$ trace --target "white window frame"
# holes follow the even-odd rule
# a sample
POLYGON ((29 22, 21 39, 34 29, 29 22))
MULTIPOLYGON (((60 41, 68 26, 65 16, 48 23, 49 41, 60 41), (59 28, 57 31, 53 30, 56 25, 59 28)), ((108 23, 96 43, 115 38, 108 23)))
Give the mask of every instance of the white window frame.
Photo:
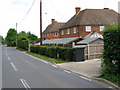
POLYGON ((57 37, 58 35, 57 31, 56 33, 55 31, 54 36, 57 37))
POLYGON ((105 26, 100 26, 100 31, 103 31, 105 28, 105 26))
POLYGON ((91 26, 86 26, 86 30, 87 32, 91 32, 91 26))
POLYGON ((64 30, 63 31, 62 29, 61 34, 64 35, 64 30))
POLYGON ((74 33, 77 33, 77 29, 78 28, 74 27, 74 33))
POLYGON ((70 34, 70 29, 68 27, 67 32, 67 34, 70 34))

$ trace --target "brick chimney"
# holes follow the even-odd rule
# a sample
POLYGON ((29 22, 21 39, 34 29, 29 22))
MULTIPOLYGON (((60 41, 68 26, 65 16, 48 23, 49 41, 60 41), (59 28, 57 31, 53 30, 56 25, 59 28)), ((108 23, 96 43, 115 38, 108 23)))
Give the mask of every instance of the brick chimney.
POLYGON ((76 7, 75 10, 76 10, 76 14, 78 14, 79 13, 81 8, 80 7, 76 7))
POLYGON ((55 21, 55 19, 51 19, 51 23, 54 23, 55 21))
POLYGON ((109 10, 109 8, 104 8, 105 10, 109 10))

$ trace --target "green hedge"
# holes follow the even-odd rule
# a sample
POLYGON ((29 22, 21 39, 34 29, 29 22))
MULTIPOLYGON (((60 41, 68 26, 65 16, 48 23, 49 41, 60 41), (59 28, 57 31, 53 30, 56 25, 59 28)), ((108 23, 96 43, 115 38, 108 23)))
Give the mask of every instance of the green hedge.
POLYGON ((102 66, 102 76, 107 79, 117 83, 120 85, 120 76, 119 78, 120 74, 120 25, 115 25, 111 26, 106 29, 105 29, 103 37, 104 37, 104 50, 102 66), (109 77, 107 76, 108 74, 109 76, 109 77), (111 78, 112 77, 114 78, 111 78))
POLYGON ((26 40, 18 40, 17 43, 17 48, 22 48, 20 49, 28 50, 29 44, 28 46, 28 41, 26 40))
POLYGON ((120 75, 120 25, 113 25, 115 26, 111 26, 104 31, 104 36, 103 34, 104 38, 104 56, 103 54, 104 64, 106 65, 104 65, 106 69, 107 69, 109 73, 115 74, 119 73, 120 75))
POLYGON ((31 52, 37 53, 43 55, 53 58, 58 58, 68 61, 73 61, 73 49, 60 47, 55 47, 41 46, 31 46, 30 48, 31 52))

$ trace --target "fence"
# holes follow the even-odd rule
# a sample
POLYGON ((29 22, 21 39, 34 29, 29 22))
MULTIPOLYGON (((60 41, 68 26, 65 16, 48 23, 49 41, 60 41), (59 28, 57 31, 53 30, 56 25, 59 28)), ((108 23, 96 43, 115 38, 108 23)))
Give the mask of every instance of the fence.
POLYGON ((85 51, 85 60, 90 59, 92 59, 101 58, 103 53, 104 48, 104 44, 101 44, 97 45, 86 45, 85 48, 86 46, 85 51))
POLYGON ((77 47, 85 47, 84 54, 85 52, 85 60, 92 59, 101 58, 103 53, 104 48, 104 44, 93 44, 95 45, 91 44, 87 44, 89 45, 84 45, 74 46, 77 47))

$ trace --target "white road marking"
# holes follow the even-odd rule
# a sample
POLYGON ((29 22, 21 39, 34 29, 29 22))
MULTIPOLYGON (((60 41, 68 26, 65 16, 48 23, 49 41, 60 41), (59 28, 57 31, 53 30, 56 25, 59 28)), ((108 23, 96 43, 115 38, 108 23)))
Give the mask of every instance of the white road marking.
POLYGON ((55 65, 51 65, 56 68, 58 67, 55 65))
POLYGON ((72 73, 66 70, 64 70, 65 72, 70 73, 72 73))
POLYGON ((79 76, 82 78, 89 81, 93 81, 92 80, 82 76, 79 76))
POLYGON ((18 70, 15 65, 11 62, 12 63, 10 63, 14 70, 14 71, 18 71, 18 70))
POLYGON ((9 62, 11 60, 9 56, 8 58, 9 62))
POLYGON ((25 88, 27 89, 25 90, 31 90, 30 86, 28 84, 24 79, 20 79, 20 80, 25 88))

